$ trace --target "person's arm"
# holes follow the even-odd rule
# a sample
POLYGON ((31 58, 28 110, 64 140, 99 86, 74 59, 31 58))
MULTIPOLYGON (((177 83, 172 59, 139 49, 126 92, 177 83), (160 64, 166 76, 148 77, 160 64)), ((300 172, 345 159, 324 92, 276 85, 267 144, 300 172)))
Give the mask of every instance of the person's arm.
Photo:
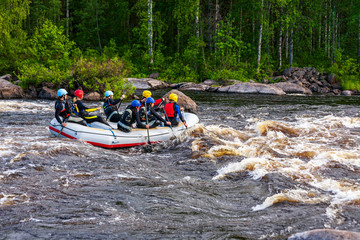
POLYGON ((167 121, 162 118, 155 110, 155 109, 151 107, 150 110, 151 114, 153 115, 159 120, 166 124, 167 124, 167 121))
POLYGON ((61 124, 63 123, 59 116, 60 113, 62 109, 61 104, 57 104, 55 111, 55 117, 57 121, 61 124))
POLYGON ((83 101, 77 101, 76 103, 78 108, 80 112, 83 110, 87 112, 92 112, 98 110, 99 110, 99 106, 98 108, 88 108, 81 102, 83 101))
POLYGON ((136 111, 135 114, 135 119, 138 127, 142 128, 146 128, 147 125, 145 125, 141 122, 140 117, 139 111, 136 111))
POLYGON ((186 122, 183 117, 181 113, 179 105, 176 104, 176 112, 177 112, 180 119, 184 124, 187 129, 187 125, 186 122))

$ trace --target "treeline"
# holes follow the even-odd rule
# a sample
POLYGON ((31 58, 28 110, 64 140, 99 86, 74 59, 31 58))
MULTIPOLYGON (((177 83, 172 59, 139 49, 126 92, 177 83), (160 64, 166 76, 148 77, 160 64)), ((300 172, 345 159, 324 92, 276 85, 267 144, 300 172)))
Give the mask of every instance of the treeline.
POLYGON ((68 84, 72 87, 97 88, 101 91, 106 88, 121 88, 118 83, 119 79, 126 76, 142 77, 154 72, 159 72, 161 79, 174 82, 189 81, 202 81, 209 78, 216 80, 233 79, 245 81, 249 79, 263 80, 290 66, 309 66, 336 74, 342 82, 344 88, 360 89, 360 0, 354 0, 169 0, 2 0, 0 4, 0 72, 5 73, 13 72, 18 76, 24 86, 37 85, 44 81, 57 85, 68 84))

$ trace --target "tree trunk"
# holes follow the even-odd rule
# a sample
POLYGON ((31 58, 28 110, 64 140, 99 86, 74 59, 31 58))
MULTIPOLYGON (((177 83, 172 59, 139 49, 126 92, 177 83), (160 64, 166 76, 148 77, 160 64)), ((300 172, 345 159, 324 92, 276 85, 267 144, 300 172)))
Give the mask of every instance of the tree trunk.
POLYGON ((242 16, 242 7, 240 10, 240 19, 239 34, 240 45, 239 47, 238 62, 239 64, 241 60, 241 49, 242 33, 242 19, 243 21, 242 16))
POLYGON ((293 62, 293 28, 291 28, 290 37, 290 66, 292 66, 293 62))
POLYGON ((69 0, 66 0, 66 36, 69 37, 69 0))
POLYGON ((335 5, 332 13, 332 64, 334 64, 335 60, 335 53, 336 47, 335 30, 335 5))
POLYGON ((257 67, 257 71, 259 74, 260 69, 261 55, 262 39, 263 23, 263 4, 264 0, 262 0, 261 7, 261 11, 260 28, 259 33, 258 50, 257 67))
POLYGON ((96 0, 95 2, 95 10, 96 20, 97 30, 98 42, 100 50, 101 55, 102 53, 102 47, 100 35, 99 23, 98 18, 98 5, 96 0))
POLYGON ((285 46, 285 58, 288 59, 289 49, 289 30, 287 27, 286 31, 286 35, 285 46))
POLYGON ((153 4, 152 0, 148 0, 148 47, 150 62, 150 64, 153 64, 154 60, 153 59, 153 12, 152 10, 153 4))
MULTIPOLYGON (((218 28, 219 12, 219 5, 218 0, 216 0, 215 7, 215 36, 217 36, 218 32, 218 28)), ((215 42, 215 50, 214 48, 215 54, 215 59, 216 61, 217 49, 217 42, 215 42)))
MULTIPOLYGON (((280 23, 279 32, 279 36, 278 51, 279 61, 279 65, 278 69, 281 70, 282 66, 282 30, 283 20, 281 19, 280 23)), ((281 12, 280 16, 282 17, 283 13, 283 8, 281 8, 281 12)))
POLYGON ((358 56, 359 61, 360 59, 360 16, 358 16, 358 55, 357 53, 358 56))

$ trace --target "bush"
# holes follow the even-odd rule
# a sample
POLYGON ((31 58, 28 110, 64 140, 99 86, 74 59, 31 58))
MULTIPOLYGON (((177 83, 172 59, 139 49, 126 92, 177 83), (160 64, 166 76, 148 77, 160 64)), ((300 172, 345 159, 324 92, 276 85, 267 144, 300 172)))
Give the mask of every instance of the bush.
POLYGON ((51 66, 48 68, 43 65, 39 64, 31 64, 29 65, 23 65, 20 69, 20 73, 18 77, 21 81, 21 85, 23 89, 27 89, 29 86, 40 87, 43 82, 49 82, 56 86, 62 85, 63 81, 64 81, 69 78, 69 72, 60 70, 57 66, 51 66))
POLYGON ((115 95, 119 96, 123 93, 129 95, 134 92, 135 88, 132 84, 127 82, 128 81, 123 78, 127 75, 128 71, 124 66, 124 61, 117 58, 110 59, 100 60, 94 58, 90 59, 86 59, 80 58, 74 65, 72 69, 73 74, 72 79, 69 84, 71 88, 77 88, 81 87, 85 91, 97 91, 103 93, 107 90, 111 90, 115 91, 115 95))

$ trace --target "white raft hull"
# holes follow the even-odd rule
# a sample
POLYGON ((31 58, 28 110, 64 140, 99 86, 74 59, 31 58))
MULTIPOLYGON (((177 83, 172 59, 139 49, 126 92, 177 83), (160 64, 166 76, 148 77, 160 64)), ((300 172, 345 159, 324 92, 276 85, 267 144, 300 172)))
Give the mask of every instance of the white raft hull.
MULTIPOLYGON (((134 129, 129 133, 127 133, 117 130, 117 123, 109 123, 114 129, 110 129, 107 125, 101 123, 95 122, 88 126, 84 126, 79 124, 68 122, 65 128, 62 127, 55 118, 49 124, 49 131, 55 136, 64 137, 81 140, 96 146, 107 148, 116 148, 129 147, 148 144, 149 143, 147 129, 134 129)), ((169 127, 160 127, 149 129, 150 143, 157 143, 169 140, 173 136, 178 136, 185 130, 185 126, 180 122, 179 126, 171 128, 169 127)), ((195 114, 189 113, 183 113, 183 116, 189 128, 199 122, 199 118, 195 114)))

